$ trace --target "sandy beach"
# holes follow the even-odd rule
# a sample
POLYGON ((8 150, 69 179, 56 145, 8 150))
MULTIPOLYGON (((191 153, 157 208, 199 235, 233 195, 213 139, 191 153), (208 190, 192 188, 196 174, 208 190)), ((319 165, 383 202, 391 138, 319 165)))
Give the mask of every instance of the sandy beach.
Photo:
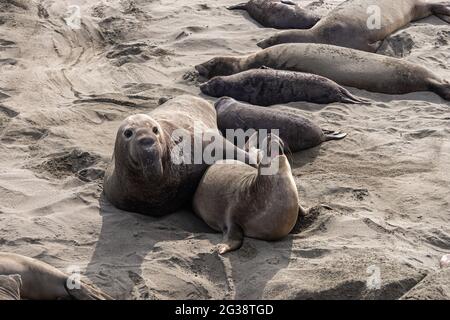
MULTIPOLYGON (((111 158, 117 127, 128 115, 148 112, 157 107, 160 99, 185 94, 198 95, 214 103, 214 98, 201 95, 194 66, 218 55, 243 55, 258 51, 257 42, 277 31, 257 24, 244 12, 225 9, 241 0, 31 0, 0 0, 0 251, 17 253, 42 260, 64 271, 71 267, 79 267, 84 279, 119 299, 450 299, 449 269, 439 270, 440 256, 450 253, 450 104, 432 92, 420 92, 404 95, 385 95, 347 87, 354 95, 373 100, 369 105, 293 103, 286 105, 325 128, 347 132, 347 138, 292 155, 291 164, 301 202, 307 207, 324 204, 332 209, 316 209, 297 230, 282 241, 268 242, 246 238, 240 250, 220 256, 212 249, 223 239, 190 211, 177 212, 160 219, 117 210, 102 197, 102 178, 111 158), (81 17, 80 25, 70 19, 78 9, 81 17)), ((450 81, 450 26, 435 16, 411 24, 387 38, 379 52, 425 66, 450 81)), ((323 16, 341 1, 335 0, 299 1, 323 16)))

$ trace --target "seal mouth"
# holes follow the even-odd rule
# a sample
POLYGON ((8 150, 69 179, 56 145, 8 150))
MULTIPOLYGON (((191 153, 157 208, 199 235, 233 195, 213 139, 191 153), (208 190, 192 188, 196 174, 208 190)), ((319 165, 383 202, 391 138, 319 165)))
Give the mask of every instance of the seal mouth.
POLYGON ((196 65, 195 67, 196 71, 200 74, 199 75, 207 78, 209 74, 209 73, 208 69, 204 66, 200 64, 201 65, 196 65))

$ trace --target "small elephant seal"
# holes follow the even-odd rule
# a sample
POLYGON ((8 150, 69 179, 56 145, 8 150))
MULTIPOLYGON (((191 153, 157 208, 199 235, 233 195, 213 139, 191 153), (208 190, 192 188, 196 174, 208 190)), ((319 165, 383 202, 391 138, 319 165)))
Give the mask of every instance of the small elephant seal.
POLYGON ((243 101, 262 106, 268 106, 276 104, 304 101, 321 104, 326 104, 336 102, 347 103, 351 104, 368 102, 354 96, 346 89, 342 87, 333 81, 321 76, 312 74, 299 72, 269 69, 255 69, 228 76, 221 76, 215 77, 200 86, 201 91, 205 94, 215 97, 229 96, 238 100, 243 101))
POLYGON ((206 169, 211 164, 204 161, 201 150, 210 143, 202 133, 209 132, 214 136, 217 155, 241 160, 251 164, 251 159, 245 151, 237 148, 220 134, 217 127, 216 112, 213 106, 205 100, 194 96, 183 95, 172 99, 153 110, 148 114, 138 114, 130 116, 122 122, 117 133, 112 162, 105 173, 104 190, 107 200, 119 209, 154 216, 160 216, 174 212, 189 204, 200 180, 206 169), (188 156, 187 161, 178 159, 180 146, 187 146, 180 149, 188 156), (198 140, 201 148, 196 148, 198 140))
POLYGON ((229 75, 264 66, 275 69, 281 69, 316 74, 332 80, 341 85, 348 86, 375 92, 391 94, 402 94, 420 91, 431 91, 439 95, 446 100, 450 100, 450 82, 433 73, 425 67, 400 59, 357 50, 330 45, 320 44, 299 43, 297 44, 284 44, 271 47, 253 54, 239 57, 217 57, 195 67, 200 75, 209 78, 216 76, 229 75))
MULTIPOLYGON (((193 202, 194 212, 200 217, 214 230, 223 232, 223 243, 217 247, 219 253, 221 254, 238 249, 242 244, 244 235, 250 237, 265 240, 278 240, 288 235, 294 227, 299 216, 299 212, 305 212, 299 204, 299 199, 296 186, 287 157, 283 153, 277 154, 281 146, 274 135, 270 135, 267 142, 269 146, 266 152, 258 152, 259 156, 264 153, 257 169, 236 161, 219 161, 208 169, 203 177, 195 194, 193 202), (263 174, 262 170, 269 168, 272 174, 263 174)), ((254 141, 256 134, 249 139, 254 141)))
POLYGON ((346 137, 346 133, 323 130, 317 125, 311 121, 301 116, 296 113, 283 110, 267 108, 245 104, 228 97, 221 97, 215 104, 219 128, 225 136, 227 130, 231 129, 235 130, 242 129, 245 131, 254 129, 255 131, 266 130, 270 133, 274 129, 278 130, 279 136, 284 143, 285 147, 285 151, 296 152, 315 147, 327 141, 344 139, 346 137))
POLYGON ((0 253, 0 275, 19 275, 21 280, 20 293, 20 297, 24 299, 37 300, 77 299, 78 300, 109 300, 113 298, 97 289, 79 281, 73 283, 69 276, 55 268, 38 260, 20 255, 11 253, 0 253))
POLYGON ((376 52, 386 37, 413 21, 435 14, 445 21, 450 22, 450 3, 446 1, 400 0, 348 0, 339 5, 326 16, 321 19, 315 26, 308 30, 293 30, 280 32, 258 43, 258 47, 265 48, 284 43, 320 43, 336 45, 371 52, 376 52))
POLYGON ((252 18, 265 27, 280 29, 308 29, 312 27, 320 20, 321 17, 308 10, 302 8, 292 1, 274 0, 251 0, 245 3, 242 3, 228 7, 229 10, 245 10, 252 18))
POLYGON ((5 300, 20 300, 20 288, 22 284, 20 275, 15 274, 17 275, 11 275, 7 276, 3 275, 0 275, 0 301, 5 300))

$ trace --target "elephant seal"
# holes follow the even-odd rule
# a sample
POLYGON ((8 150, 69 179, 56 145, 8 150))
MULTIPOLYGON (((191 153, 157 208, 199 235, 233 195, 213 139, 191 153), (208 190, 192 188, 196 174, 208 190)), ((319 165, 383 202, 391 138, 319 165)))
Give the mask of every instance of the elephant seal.
POLYGON ((97 289, 90 286, 82 282, 78 282, 72 288, 70 285, 72 280, 66 274, 51 266, 35 259, 12 253, 0 253, 0 275, 19 275, 21 280, 20 293, 20 297, 25 299, 36 300, 76 299, 83 300, 110 300, 111 297, 97 289))
MULTIPOLYGON (((296 186, 287 157, 283 153, 277 154, 281 146, 274 135, 269 135, 268 142, 269 147, 263 155, 257 169, 240 162, 227 160, 219 161, 208 169, 203 177, 195 194, 193 202, 194 212, 208 224, 214 230, 223 232, 223 242, 217 248, 220 255, 237 249, 242 245, 244 235, 250 237, 268 241, 281 239, 290 233, 294 227, 299 216, 299 211, 305 212, 299 204, 299 199, 296 186), (262 174, 262 168, 275 169, 272 174, 262 174)), ((256 140, 254 134, 250 140, 256 140)))
POLYGON ((244 10, 255 20, 263 26, 279 29, 308 29, 312 27, 320 20, 321 17, 308 10, 302 8, 293 2, 292 1, 276 0, 251 0, 245 3, 242 3, 228 7, 229 10, 244 10))
POLYGON ((20 288, 22 284, 20 275, 15 274, 17 275, 11 275, 7 276, 3 275, 0 275, 0 301, 5 300, 20 300, 20 288))
POLYGON ((371 52, 376 52, 386 37, 411 22, 435 14, 445 21, 450 22, 450 3, 442 1, 404 0, 348 0, 339 5, 313 27, 307 30, 293 30, 280 32, 258 43, 258 47, 265 48, 284 43, 316 43, 331 44, 371 52))
POLYGON ((281 69, 316 74, 331 79, 339 84, 375 92, 391 94, 402 94, 419 91, 432 91, 439 95, 446 100, 450 100, 450 82, 443 79, 426 68, 404 60, 348 48, 322 44, 309 44, 300 43, 296 44, 284 44, 271 47, 249 55, 238 57, 217 57, 195 67, 201 76, 209 78, 222 75, 229 75, 251 69, 259 68, 265 66, 276 69, 281 69))
POLYGON ((293 112, 283 110, 267 108, 245 104, 228 97, 221 97, 215 104, 219 129, 226 135, 226 130, 232 129, 235 130, 241 129, 245 131, 254 129, 255 131, 266 130, 270 133, 274 129, 278 130, 279 136, 284 143, 286 151, 296 152, 318 146, 323 142, 342 139, 346 137, 346 133, 323 130, 317 125, 311 121, 293 112))
POLYGON ((201 151, 211 142, 204 137, 205 132, 212 133, 217 144, 216 154, 251 163, 251 159, 245 151, 237 148, 223 137, 217 129, 216 112, 213 106, 205 100, 194 96, 183 95, 172 99, 153 110, 148 114, 138 114, 130 116, 122 122, 117 133, 112 162, 105 173, 104 190, 107 200, 120 209, 155 216, 160 216, 174 212, 186 206, 191 199, 204 172, 211 163, 204 162, 201 151), (180 149, 185 152, 183 156, 188 156, 188 161, 178 159, 180 149), (196 149, 198 141, 202 144, 196 149), (200 159, 197 158, 200 150, 200 159))
POLYGON ((301 72, 267 69, 254 69, 228 76, 221 76, 215 77, 200 86, 201 91, 205 94, 215 97, 229 96, 238 100, 243 101, 262 106, 268 106, 276 104, 303 101, 324 104, 339 102, 353 104, 367 102, 362 99, 356 97, 347 90, 333 81, 321 76, 301 72))

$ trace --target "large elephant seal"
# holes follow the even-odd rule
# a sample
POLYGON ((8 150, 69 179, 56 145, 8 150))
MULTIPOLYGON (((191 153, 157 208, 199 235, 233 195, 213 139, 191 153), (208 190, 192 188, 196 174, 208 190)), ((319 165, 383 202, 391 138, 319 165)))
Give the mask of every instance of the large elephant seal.
POLYGON ((82 282, 73 283, 69 276, 55 268, 38 260, 20 255, 11 253, 0 253, 0 275, 19 275, 21 280, 20 293, 20 297, 25 299, 38 300, 76 299, 83 300, 110 300, 111 297, 97 289, 90 286, 82 282))
POLYGON ((242 3, 228 7, 229 10, 246 10, 250 16, 259 23, 264 26, 279 29, 308 29, 312 27, 320 20, 321 17, 308 10, 303 8, 291 1, 275 0, 251 0, 245 3, 242 3))
POLYGON ((311 121, 301 116, 296 113, 283 110, 267 108, 245 104, 228 97, 222 97, 215 104, 219 129, 226 135, 226 130, 236 130, 240 129, 247 131, 254 130, 258 132, 265 130, 270 133, 273 129, 278 130, 279 136, 284 143, 286 151, 296 152, 318 146, 324 142, 334 140, 342 139, 346 137, 346 133, 323 130, 317 125, 311 121))
POLYGON ((419 91, 432 91, 439 95, 446 100, 450 100, 450 82, 443 79, 426 68, 404 60, 347 48, 330 45, 318 44, 286 44, 274 46, 250 55, 235 57, 217 57, 195 67, 200 75, 210 78, 215 76, 228 75, 265 66, 272 68, 317 74, 330 79, 342 85, 363 89, 370 91, 391 94, 402 94, 419 91))
POLYGON ((412 21, 418 20, 435 14, 450 23, 450 3, 442 1, 404 0, 348 0, 339 5, 326 16, 321 19, 315 26, 308 30, 293 30, 280 32, 258 43, 261 48, 265 48, 284 43, 319 43, 330 44, 362 50, 372 52, 376 52, 382 42, 387 36, 403 27, 412 21))
POLYGON ((235 158, 250 161, 247 153, 237 148, 230 142, 223 138, 217 128, 216 111, 210 103, 203 99, 187 95, 183 95, 170 100, 155 109, 148 114, 141 114, 133 115, 124 120, 117 133, 112 163, 107 170, 104 181, 104 191, 107 199, 115 206, 120 209, 154 216, 160 216, 174 212, 188 205, 204 172, 211 163, 204 162, 201 151, 211 141, 203 140, 205 132, 213 133, 217 148, 216 154, 229 158, 235 158), (181 144, 187 148, 181 148, 188 160, 178 158, 181 144), (200 159, 198 159, 198 149, 194 146, 200 141, 200 159))
POLYGON ((20 289, 22 284, 20 275, 15 274, 17 275, 10 275, 6 276, 4 275, 0 275, 0 301, 5 300, 20 300, 20 289))
MULTIPOLYGON (((224 233, 223 243, 218 246, 218 252, 222 254, 239 248, 242 244, 244 235, 250 237, 265 240, 278 240, 289 234, 294 227, 299 216, 299 211, 304 212, 300 205, 296 185, 293 178, 289 162, 284 154, 277 155, 274 149, 274 140, 272 136, 267 152, 263 152, 263 157, 257 169, 236 161, 219 161, 208 169, 203 177, 195 194, 193 202, 194 212, 200 217, 214 230, 224 233), (273 174, 263 174, 262 169, 269 169, 273 174)), ((281 147, 276 142, 276 150, 281 147)))
POLYGON ((354 96, 350 92, 333 81, 321 76, 312 74, 299 72, 269 69, 255 69, 228 76, 218 76, 201 85, 200 88, 203 93, 215 97, 228 96, 243 101, 262 106, 268 106, 276 104, 303 101, 324 104, 338 102, 354 104, 367 102, 360 98, 354 96))

